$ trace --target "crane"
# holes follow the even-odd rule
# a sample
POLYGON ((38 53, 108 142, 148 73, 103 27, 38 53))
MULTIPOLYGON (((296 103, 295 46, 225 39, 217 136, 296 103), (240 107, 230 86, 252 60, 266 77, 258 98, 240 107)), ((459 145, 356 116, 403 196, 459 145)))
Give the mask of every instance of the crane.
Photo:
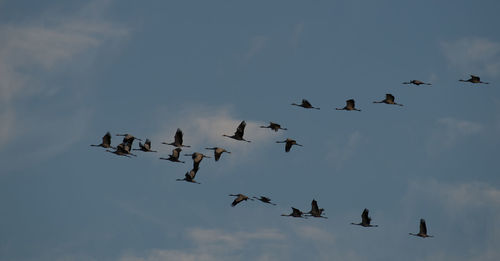
POLYGON ((359 225, 365 227, 378 227, 378 225, 371 225, 371 218, 369 216, 369 210, 365 208, 362 213, 361 218, 362 216, 362 220, 361 223, 350 223, 353 225, 359 225))
POLYGON ((383 103, 387 104, 403 106, 402 104, 399 104, 395 102, 395 97, 391 94, 386 94, 386 98, 384 100, 380 101, 375 101, 372 103, 383 103))
POLYGON ((111 146, 111 136, 110 132, 108 132, 102 137, 102 141, 101 144, 95 145, 89 145, 91 146, 107 148, 111 148, 116 149, 115 147, 111 146))
POLYGON ((191 146, 183 145, 183 132, 178 128, 175 134, 174 138, 174 142, 169 143, 165 142, 162 142, 162 144, 171 145, 177 147, 189 147, 191 146))
POLYGON ((346 101, 346 106, 342 108, 336 108, 336 110, 344 110, 351 111, 353 110, 358 111, 362 111, 359 109, 355 108, 355 103, 354 99, 350 99, 346 101))
POLYGON ((140 141, 139 143, 139 147, 141 148, 137 149, 132 149, 135 150, 139 150, 145 152, 156 152, 158 151, 151 150, 151 141, 148 139, 147 138, 145 142, 143 145, 140 141))
POLYGON ((282 128, 280 124, 272 122, 269 122, 271 123, 267 126, 260 126, 260 128, 268 128, 276 132, 280 129, 283 130, 287 130, 287 128, 282 128))
POLYGON ((293 207, 291 207, 292 209, 292 213, 288 214, 289 215, 285 214, 281 214, 281 216, 287 216, 299 218, 305 218, 304 215, 304 213, 298 209, 293 207))
POLYGON ((232 203, 231 204, 232 207, 236 206, 238 204, 243 201, 252 200, 252 201, 254 200, 245 195, 241 194, 231 194, 228 196, 234 196, 236 197, 232 203))
POLYGON ((231 138, 236 140, 249 142, 251 141, 246 140, 243 138, 244 132, 244 130, 246 126, 246 122, 244 121, 242 121, 237 128, 236 132, 231 136, 224 134, 223 135, 223 136, 231 138))
POLYGON ((276 143, 286 143, 285 146, 285 152, 289 152, 293 144, 294 145, 303 147, 302 146, 304 145, 298 144, 295 140, 288 138, 286 140, 282 141, 276 141, 276 143))
POLYGON ((309 101, 305 99, 302 99, 302 100, 301 104, 292 103, 291 105, 302 107, 308 109, 315 109, 319 110, 321 109, 317 107, 313 107, 309 101))
POLYGON ((434 237, 432 236, 427 234, 427 230, 426 223, 424 219, 420 219, 420 229, 418 234, 408 233, 411 235, 420 237, 424 238, 429 237, 434 237))
POLYGON ((193 167, 194 169, 198 169, 200 163, 204 157, 208 158, 212 158, 201 153, 195 152, 191 154, 185 154, 185 156, 191 156, 193 160, 193 167))
POLYGON ((199 170, 198 168, 194 168, 188 172, 186 172, 185 177, 184 179, 176 179, 176 181, 184 181, 192 183, 200 184, 202 184, 198 182, 194 180, 194 179, 196 175, 198 170, 199 170))
POLYGON ((418 80, 412 80, 408 82, 403 82, 403 84, 413 84, 418 86, 421 85, 431 85, 430 83, 426 83, 418 80))
POLYGON ((181 148, 176 148, 172 150, 172 154, 168 156, 170 157, 169 158, 165 158, 161 157, 159 158, 163 160, 168 160, 174 162, 185 163, 184 161, 180 161, 179 159, 180 153, 182 150, 181 148))
POLYGON ((214 155, 215 161, 218 161, 220 158, 222 154, 222 153, 226 152, 227 153, 232 153, 222 148, 218 147, 214 147, 212 148, 206 148, 204 149, 210 150, 214 150, 214 155))
POLYGON ((489 84, 488 82, 483 82, 481 81, 479 76, 471 75, 470 74, 470 78, 467 80, 460 79, 459 81, 464 82, 468 82, 476 84, 476 83, 489 84))
POLYGON ((253 198, 258 200, 264 203, 270 204, 276 206, 276 204, 271 202, 271 199, 267 197, 263 196, 260 196, 260 198, 254 196, 253 198))
POLYGON ((322 216, 322 212, 325 210, 323 208, 319 208, 316 200, 314 198, 311 203, 311 210, 305 214, 309 214, 309 216, 311 216, 321 218, 326 218, 328 217, 322 216))

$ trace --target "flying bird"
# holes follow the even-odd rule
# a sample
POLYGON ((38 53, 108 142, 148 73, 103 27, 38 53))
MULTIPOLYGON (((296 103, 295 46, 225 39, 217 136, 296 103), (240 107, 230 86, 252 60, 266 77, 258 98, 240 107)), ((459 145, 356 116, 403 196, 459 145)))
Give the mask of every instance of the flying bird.
POLYGON ((281 216, 289 216, 299 218, 306 218, 302 215, 304 215, 304 213, 298 209, 297 209, 293 207, 291 207, 292 209, 292 213, 288 214, 289 215, 285 214, 281 214, 281 216))
POLYGON ((143 145, 140 141, 139 143, 139 147, 141 148, 137 149, 132 149, 135 150, 139 150, 145 152, 156 152, 158 151, 151 150, 151 141, 148 139, 147 138, 145 142, 143 145))
POLYGON ((369 216, 369 210, 365 208, 362 213, 361 218, 362 216, 362 220, 361 223, 350 223, 353 225, 359 225, 365 227, 378 227, 378 225, 371 225, 371 218, 369 216))
POLYGON ((112 153, 113 153, 119 156, 124 156, 128 157, 133 156, 138 156, 130 152, 130 147, 129 145, 125 143, 122 143, 117 146, 115 151, 107 150, 105 151, 112 153))
POLYGON ((271 202, 271 199, 267 197, 263 196, 260 196, 260 198, 254 196, 253 198, 258 200, 264 203, 270 204, 276 206, 276 204, 271 202))
POLYGON ((316 200, 313 199, 311 203, 311 210, 305 214, 309 214, 311 216, 321 218, 326 218, 328 217, 322 216, 322 212, 325 210, 323 208, 319 208, 316 200))
POLYGON ((418 80, 412 80, 408 82, 403 82, 403 84, 413 84, 418 86, 421 85, 431 85, 430 83, 426 83, 418 80))
POLYGON ((355 108, 355 103, 354 99, 350 99, 346 101, 346 106, 343 108, 336 108, 336 110, 344 110, 351 111, 353 110, 358 111, 362 111, 359 109, 355 108))
POLYGON ((420 237, 424 238, 429 237, 434 237, 432 236, 427 234, 427 232, 426 223, 424 219, 420 219, 420 229, 418 234, 408 233, 411 235, 420 237))
POLYGON ((476 84, 476 83, 489 84, 488 82, 482 82, 480 79, 480 77, 474 75, 470 75, 470 79, 466 80, 461 79, 458 81, 464 82, 468 82, 476 84))
POLYGON ((286 140, 282 141, 276 141, 276 143, 286 143, 285 146, 285 152, 289 152, 292 146, 293 145, 300 146, 304 146, 300 144, 298 144, 295 140, 288 138, 286 140))
POLYGON ((242 121, 237 128, 236 132, 231 136, 224 134, 223 135, 223 136, 231 138, 237 140, 249 142, 251 141, 246 140, 243 138, 244 132, 244 130, 246 126, 246 122, 244 121, 242 121))
POLYGON ((195 177, 198 170, 199 170, 198 168, 194 168, 188 172, 186 172, 185 177, 184 179, 176 179, 176 181, 184 181, 192 183, 200 184, 202 184, 194 180, 195 177))
POLYGON ((214 147, 212 148, 206 148, 204 149, 210 150, 214 150, 214 155, 215 161, 218 161, 220 158, 222 154, 222 153, 226 152, 227 153, 232 153, 222 148, 218 147, 214 147))
POLYGON ((301 104, 292 103, 291 105, 302 107, 308 109, 315 109, 319 110, 321 109, 317 107, 313 107, 309 101, 305 99, 302 99, 302 100, 301 104))
POLYGON ((183 145, 183 132, 178 128, 175 134, 174 138, 174 142, 170 143, 164 142, 162 142, 162 144, 171 145, 177 147, 189 147, 191 146, 183 145))
POLYGON ((269 122, 271 123, 267 126, 260 126, 260 128, 269 128, 274 131, 276 132, 280 129, 283 130, 287 130, 287 128, 282 128, 280 124, 272 122, 269 122))
POLYGON ((107 148, 111 148, 115 149, 115 147, 112 147, 111 144, 111 135, 108 131, 102 138, 102 143, 97 145, 89 145, 92 146, 107 148))
POLYGON ((168 160, 174 162, 185 163, 184 161, 180 161, 179 159, 180 153, 182 150, 181 148, 176 148, 172 150, 172 154, 168 156, 170 157, 168 158, 161 158, 163 157, 159 158, 163 160, 168 160))
POLYGON ((131 149, 134 140, 136 139, 140 141, 142 141, 141 139, 137 138, 130 134, 116 134, 116 136, 124 136, 122 143, 124 144, 128 144, 130 147, 131 149))
POLYGON ((399 104, 394 101, 395 99, 395 97, 391 94, 386 94, 386 98, 384 100, 380 101, 375 101, 372 103, 383 103, 387 104, 403 106, 402 104, 399 104))
POLYGON ((212 158, 201 153, 195 152, 191 154, 185 154, 185 156, 191 156, 193 160, 193 169, 198 169, 200 163, 204 157, 208 158, 212 158))
POLYGON ((252 200, 252 201, 254 200, 245 195, 241 194, 231 194, 228 196, 234 196, 236 197, 232 203, 231 204, 232 207, 236 206, 238 204, 243 201, 252 200))

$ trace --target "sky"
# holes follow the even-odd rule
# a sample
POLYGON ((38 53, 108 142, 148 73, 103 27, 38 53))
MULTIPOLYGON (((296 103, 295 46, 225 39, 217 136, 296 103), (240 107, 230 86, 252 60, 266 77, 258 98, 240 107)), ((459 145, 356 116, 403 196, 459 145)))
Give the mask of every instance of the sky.
POLYGON ((397 1, 176 1, 50 0, 46 1, 0 0, 0 260, 115 260, 119 261, 196 260, 459 260, 491 261, 500 259, 500 177, 500 41, 499 1, 397 1), (170 154, 173 148, 160 142, 171 142, 177 127, 184 131, 184 153, 212 153, 203 148, 218 146, 230 151, 217 162, 209 158, 202 160, 195 184, 175 181, 192 168, 190 157, 180 156, 185 164, 158 160, 170 154), (113 133, 112 145, 120 144, 118 133, 130 133, 139 138, 149 138, 156 153, 136 152, 138 157, 124 158, 95 147, 107 131, 113 133), (329 219, 281 217, 295 207, 307 212, 314 198, 329 219), (232 194, 270 197, 277 207, 250 200, 231 208, 232 194), (245 136, 251 143, 228 139, 242 120, 247 122, 245 136), (355 227, 364 208, 368 208, 376 228, 355 227), (425 218, 431 239, 414 238, 420 218, 425 218), (362 112, 334 110, 353 97, 362 112), (274 143, 290 137, 302 145, 285 154, 283 144, 274 143), (457 81, 475 74, 491 84, 481 86, 457 81), (371 103, 384 99, 386 92, 394 95, 402 107, 371 103), (322 110, 309 110, 289 105, 304 98, 322 110), (289 130, 276 132, 258 127, 274 120, 289 130), (412 79, 430 82, 431 86, 401 84, 412 79))

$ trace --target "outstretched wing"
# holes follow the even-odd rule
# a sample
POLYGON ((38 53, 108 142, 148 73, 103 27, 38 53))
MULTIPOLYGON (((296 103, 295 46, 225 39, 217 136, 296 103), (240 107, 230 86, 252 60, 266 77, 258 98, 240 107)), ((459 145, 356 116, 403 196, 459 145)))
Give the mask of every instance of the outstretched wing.
POLYGON ((183 150, 180 148, 176 148, 172 150, 172 157, 178 159, 181 151, 183 150))
POLYGON ((362 223, 365 224, 369 225, 371 221, 371 218, 367 215, 369 214, 369 210, 365 208, 361 216, 362 218, 362 223))
POLYGON ((110 145, 111 143, 111 135, 108 131, 102 138, 102 144, 105 144, 110 145))
POLYGON ((475 81, 480 81, 480 77, 475 75, 470 75, 472 80, 475 81))
POLYGON ((392 94, 386 94, 386 100, 393 102, 394 102, 395 98, 392 94))
POLYGON ((319 209, 318 205, 316 200, 313 199, 311 203, 311 212, 313 212, 314 214, 314 212, 318 213, 320 212, 319 209))
POLYGON ((178 128, 175 135, 175 144, 182 145, 183 141, 183 132, 178 128))
POLYGON ((292 216, 302 216, 303 212, 298 209, 297 209, 293 207, 292 208, 292 216))
POLYGON ((244 130, 246 126, 246 122, 244 121, 242 121, 237 128, 236 132, 235 133, 236 136, 243 137, 244 133, 244 130))
POLYGON ((151 141, 148 139, 147 138, 144 144, 144 148, 147 150, 150 150, 151 148, 151 141))
POLYGON ((288 152, 289 152, 293 144, 291 143, 293 142, 288 142, 287 140, 285 147, 285 151, 288 152))
POLYGON ((346 101, 346 107, 351 108, 355 108, 355 101, 352 99, 350 99, 346 101))
POLYGON ((420 222, 420 234, 422 234, 426 235, 427 233, 426 223, 424 219, 421 219, 420 222))
POLYGON ((307 100, 306 99, 302 99, 302 105, 306 107, 312 107, 311 103, 307 100))

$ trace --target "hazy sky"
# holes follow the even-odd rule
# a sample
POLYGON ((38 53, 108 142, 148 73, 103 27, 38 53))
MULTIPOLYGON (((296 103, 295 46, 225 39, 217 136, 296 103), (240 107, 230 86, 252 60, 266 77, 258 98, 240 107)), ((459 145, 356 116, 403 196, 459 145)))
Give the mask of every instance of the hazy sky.
POLYGON ((116 260, 120 261, 193 260, 471 260, 487 261, 500 260, 500 161, 500 63, 500 1, 276 1, 88 1, 51 0, 47 1, 0 0, 0 260, 116 260), (220 161, 203 159, 196 179, 201 185, 174 181, 191 168, 191 158, 182 156, 183 165, 157 159, 169 155, 173 147, 159 143, 172 140, 177 127, 185 131, 184 143, 193 146, 182 153, 206 152, 205 147, 222 146, 233 153, 223 155, 220 161), (113 134, 113 146, 121 142, 115 133, 131 133, 140 138, 150 138, 157 153, 140 153, 137 158, 119 157, 94 146, 108 130, 113 134), (329 219, 297 219, 279 216, 291 212, 291 205, 307 212, 314 197, 329 219), (277 207, 250 200, 231 208, 232 193, 271 197, 277 207), (224 138, 221 134, 232 134, 241 120, 247 121, 246 143, 224 138), (359 221, 362 209, 368 208, 377 229, 349 225, 359 221), (426 218, 430 239, 409 236, 408 232, 417 233, 419 218, 426 218), (477 74, 490 85, 475 85, 457 81, 471 74, 477 74), (283 144, 274 143, 289 137, 304 145, 285 153, 283 144), (382 98, 390 92, 403 107, 371 103, 382 98), (258 127, 274 120, 289 129, 277 133, 258 127), (289 105, 305 98, 322 110, 307 110, 289 105), (335 111, 353 97, 361 112, 335 111), (431 82, 432 86, 413 86, 400 83, 414 79, 431 82))

